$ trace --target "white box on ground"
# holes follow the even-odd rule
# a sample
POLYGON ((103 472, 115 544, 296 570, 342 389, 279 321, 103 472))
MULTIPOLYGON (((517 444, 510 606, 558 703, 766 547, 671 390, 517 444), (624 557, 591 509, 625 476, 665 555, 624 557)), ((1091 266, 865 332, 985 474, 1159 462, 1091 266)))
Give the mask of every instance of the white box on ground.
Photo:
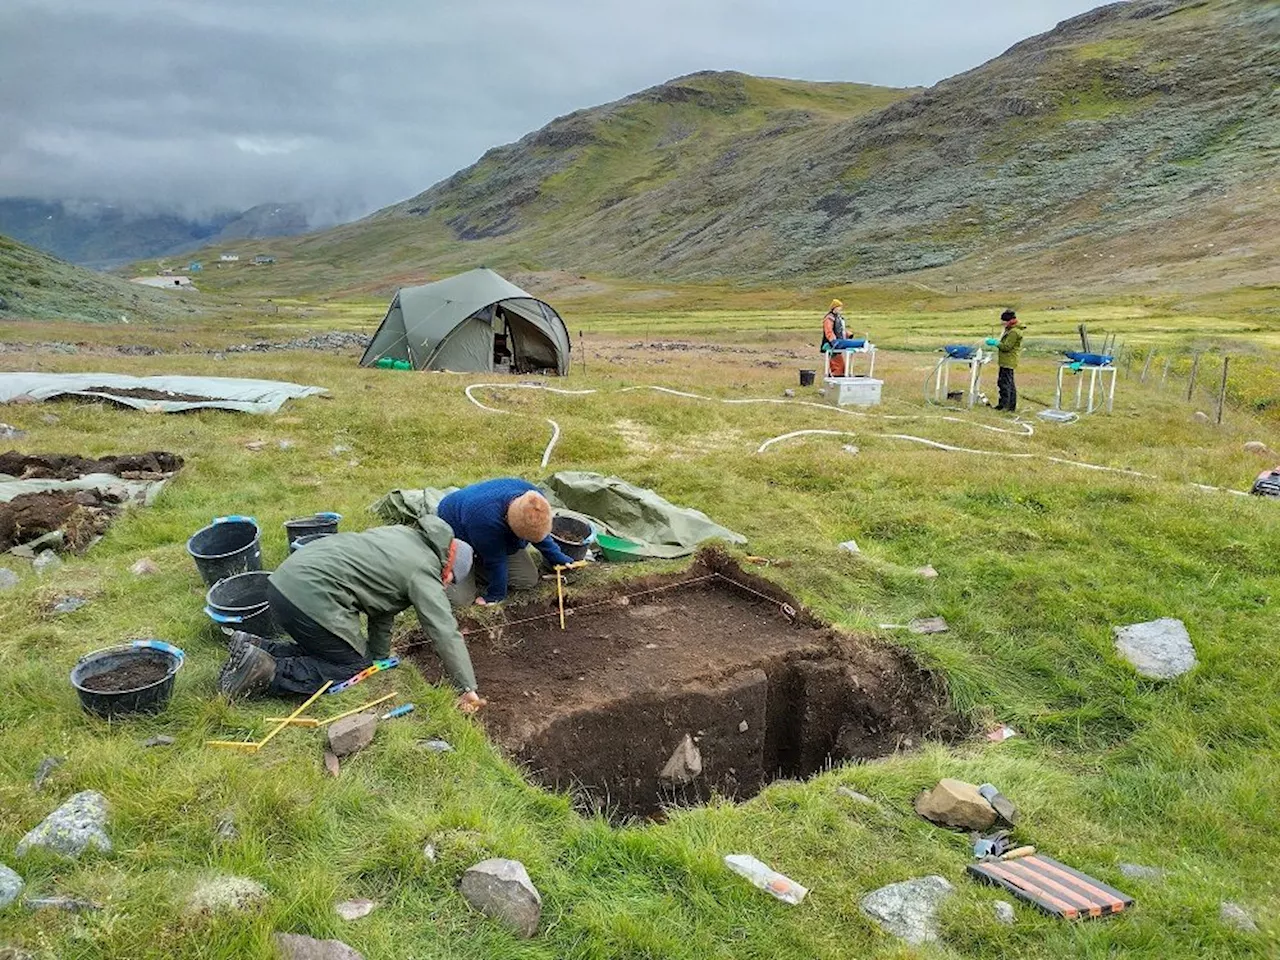
POLYGON ((824 378, 826 391, 825 400, 839 406, 874 406, 880 404, 883 381, 868 377, 844 377, 840 378, 824 378))

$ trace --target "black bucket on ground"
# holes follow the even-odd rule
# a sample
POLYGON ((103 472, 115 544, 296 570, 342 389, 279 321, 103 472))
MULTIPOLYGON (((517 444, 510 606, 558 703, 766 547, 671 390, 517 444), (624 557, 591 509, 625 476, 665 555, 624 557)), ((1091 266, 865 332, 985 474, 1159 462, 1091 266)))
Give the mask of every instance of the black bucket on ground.
POLYGON ((809 387, 813 385, 815 381, 816 370, 812 369, 801 369, 799 372, 799 383, 801 387, 809 387))
POLYGON ((270 572, 254 571, 240 574, 225 579, 212 586, 206 596, 205 614, 218 626, 239 630, 258 636, 271 637, 279 631, 267 599, 267 586, 270 572))
POLYGON ((333 512, 321 512, 308 517, 291 519, 284 523, 289 546, 292 548, 294 543, 303 536, 319 534, 335 534, 338 530, 338 525, 341 519, 341 515, 333 512))
POLYGON ((331 532, 309 534, 298 537, 290 542, 289 547, 290 554, 296 551, 306 545, 333 535, 331 532))
POLYGON ((81 657, 70 673, 70 681, 75 688, 82 706, 86 711, 108 719, 133 714, 153 714, 162 710, 171 698, 176 674, 184 663, 184 652, 159 640, 140 640, 132 643, 99 650, 81 657), (106 691, 90 689, 84 685, 101 676, 131 665, 152 665, 163 670, 163 676, 130 689, 106 691))
POLYGON ((206 585, 211 586, 228 577, 245 572, 261 570, 260 530, 255 520, 249 517, 230 516, 216 519, 189 539, 187 547, 206 585))
POLYGON ((595 531, 591 524, 573 517, 556 515, 553 519, 551 537, 559 548, 575 562, 584 559, 590 545, 595 540, 595 531))

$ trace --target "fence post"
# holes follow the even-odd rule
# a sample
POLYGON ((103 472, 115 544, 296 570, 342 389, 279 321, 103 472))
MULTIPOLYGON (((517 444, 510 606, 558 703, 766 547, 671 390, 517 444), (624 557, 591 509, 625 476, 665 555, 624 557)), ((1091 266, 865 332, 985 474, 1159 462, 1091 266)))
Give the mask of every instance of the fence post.
POLYGON ((1140 383, 1145 383, 1157 348, 1152 347, 1148 354, 1140 376, 1140 383))
POLYGON ((1201 354, 1197 353, 1193 357, 1193 361, 1189 381, 1186 399, 1191 402, 1193 397, 1201 354))
POLYGON ((1166 385, 1172 362, 1172 358, 1170 357, 1166 359, 1160 383, 1161 389, 1163 389, 1166 385))
POLYGON ((1228 374, 1229 356, 1224 356, 1223 361, 1222 375, 1218 400, 1217 417, 1216 421, 1219 426, 1222 423, 1228 382, 1228 374))

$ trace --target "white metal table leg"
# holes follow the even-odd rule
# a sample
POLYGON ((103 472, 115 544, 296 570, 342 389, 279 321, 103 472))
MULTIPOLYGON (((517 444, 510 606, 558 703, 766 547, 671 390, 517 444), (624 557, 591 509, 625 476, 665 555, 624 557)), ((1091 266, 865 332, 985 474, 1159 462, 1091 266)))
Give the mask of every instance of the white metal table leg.
POLYGON ((1116 371, 1113 367, 1110 371, 1110 385, 1107 396, 1106 407, 1106 411, 1110 414, 1113 409, 1113 405, 1116 382, 1116 371))

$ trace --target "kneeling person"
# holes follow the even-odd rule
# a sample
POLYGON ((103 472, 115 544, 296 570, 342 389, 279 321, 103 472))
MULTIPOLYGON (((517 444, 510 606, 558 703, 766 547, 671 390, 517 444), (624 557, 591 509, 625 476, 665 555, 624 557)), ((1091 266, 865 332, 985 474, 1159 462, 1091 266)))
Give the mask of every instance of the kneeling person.
MULTIPOLYGON (((538 571, 535 559, 528 547, 532 543, 550 566, 571 564, 573 560, 559 549, 551 537, 552 518, 550 504, 532 483, 516 478, 499 478, 467 486, 443 497, 436 512, 453 530, 457 537, 471 545, 475 553, 475 582, 484 586, 483 594, 475 598, 475 603, 497 603, 505 599, 509 589, 532 589, 538 585, 538 571)), ((469 589, 459 576, 459 594, 469 589)), ((462 602, 471 602, 469 597, 463 595, 462 602)))
POLYGON ((294 552, 268 579, 268 602, 278 625, 295 641, 291 643, 254 637, 239 631, 232 636, 229 656, 219 676, 219 689, 230 698, 265 692, 311 695, 328 681, 342 682, 390 654, 391 631, 396 613, 413 606, 451 681, 463 692, 457 704, 464 712, 473 712, 485 703, 479 696, 471 661, 445 591, 455 578, 468 578, 473 551, 438 517, 427 516, 412 526, 384 526, 358 533, 337 534, 319 539, 294 552), (368 639, 361 635, 360 614, 368 619, 368 639))

